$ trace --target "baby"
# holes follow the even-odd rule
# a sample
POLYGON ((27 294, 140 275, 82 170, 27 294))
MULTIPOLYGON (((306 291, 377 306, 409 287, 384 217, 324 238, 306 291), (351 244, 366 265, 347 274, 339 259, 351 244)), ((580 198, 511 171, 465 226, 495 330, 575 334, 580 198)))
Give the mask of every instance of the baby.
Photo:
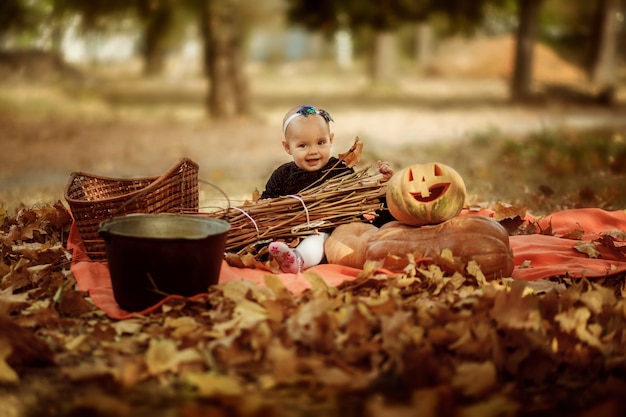
MULTIPOLYGON (((292 156, 293 160, 278 167, 271 175, 261 196, 262 199, 293 195, 311 186, 317 186, 322 182, 338 175, 354 171, 337 158, 331 155, 332 144, 334 136, 330 129, 331 116, 324 109, 318 109, 313 106, 296 106, 289 110, 284 117, 282 126, 284 137, 282 144, 285 151, 292 156)), ((316 234, 306 237, 295 249, 282 242, 272 242, 269 246, 270 255, 278 262, 280 269, 284 272, 297 273, 304 269, 318 264, 324 259, 324 243, 329 233, 320 231, 316 234)), ((394 174, 388 163, 378 161, 377 169, 387 181, 394 174)))

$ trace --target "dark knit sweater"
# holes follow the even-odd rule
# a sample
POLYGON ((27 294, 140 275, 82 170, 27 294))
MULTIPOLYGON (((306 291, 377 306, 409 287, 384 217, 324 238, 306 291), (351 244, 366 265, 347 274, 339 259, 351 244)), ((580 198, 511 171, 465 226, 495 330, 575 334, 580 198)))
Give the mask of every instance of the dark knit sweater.
MULTIPOLYGON (((342 162, 335 167, 339 159, 335 157, 331 157, 329 161, 322 169, 312 172, 305 171, 298 168, 294 161, 283 164, 274 171, 267 182, 265 189, 260 198, 262 199, 279 197, 289 195, 294 195, 314 183, 316 186, 328 179, 348 172, 354 172, 354 169, 348 167, 342 162), (323 180, 316 183, 327 171, 328 175, 323 180)), ((372 222, 375 226, 379 227, 388 222, 395 220, 391 215, 386 207, 386 198, 382 196, 381 201, 384 208, 377 211, 378 217, 372 222)))
POLYGON ((331 157, 328 162, 322 169, 311 172, 303 170, 292 161, 279 166, 271 175, 266 184, 265 191, 261 194, 261 199, 272 198, 289 195, 293 195, 315 183, 316 186, 322 183, 328 179, 344 173, 354 172, 354 169, 348 167, 342 162, 338 164, 339 159, 335 157, 331 157), (325 176, 323 180, 316 183, 322 176, 325 176))

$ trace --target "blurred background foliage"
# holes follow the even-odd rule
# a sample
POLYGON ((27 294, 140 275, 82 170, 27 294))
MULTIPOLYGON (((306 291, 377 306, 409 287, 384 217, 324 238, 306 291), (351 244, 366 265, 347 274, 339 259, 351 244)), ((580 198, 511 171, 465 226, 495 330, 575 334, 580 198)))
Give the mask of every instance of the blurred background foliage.
POLYGON ((94 66, 132 55, 140 57, 145 76, 154 76, 163 72, 168 58, 176 51, 189 51, 188 56, 198 57, 200 69, 209 81, 206 103, 207 114, 219 118, 248 113, 249 88, 244 68, 249 61, 272 62, 299 59, 334 59, 339 70, 357 62, 366 62, 362 69, 374 85, 393 87, 399 67, 407 62, 423 70, 427 68, 434 44, 454 36, 468 37, 510 34, 516 39, 514 66, 510 82, 510 94, 513 101, 525 101, 533 97, 533 43, 543 42, 585 70, 589 80, 588 92, 600 102, 613 103, 620 75, 617 68, 624 58, 624 0, 572 1, 564 0, 392 0, 366 2, 355 0, 179 0, 3 0, 0 4, 0 46, 1 50, 34 49, 56 54, 66 61, 82 62, 94 66))
POLYGON ((79 83, 33 97, 34 91, 5 88, 0 97, 0 136, 7 138, 0 163, 0 189, 5 199, 9 185, 19 184, 17 199, 25 199, 24 183, 53 181, 55 195, 72 167, 109 174, 136 175, 148 171, 145 161, 160 161, 179 152, 202 158, 205 179, 219 183, 233 196, 248 195, 256 185, 260 186, 283 155, 260 156, 261 138, 273 138, 274 132, 262 123, 238 124, 236 132, 222 125, 220 133, 239 137, 239 142, 227 143, 217 133, 217 120, 257 121, 263 118, 252 107, 261 108, 270 120, 280 120, 283 110, 304 97, 332 103, 332 113, 342 115, 336 137, 360 134, 369 140, 366 160, 384 159, 399 167, 419 161, 440 160, 458 168, 475 194, 474 202, 499 199, 546 211, 577 206, 626 207, 623 184, 626 154, 623 130, 608 128, 593 132, 535 129, 530 137, 519 138, 541 123, 579 117, 577 126, 589 126, 599 107, 609 112, 608 120, 624 106, 626 34, 624 27, 625 0, 572 1, 568 0, 261 0, 1 0, 0 5, 0 86, 21 78, 27 86, 57 71, 79 83), (132 150, 89 157, 72 150, 73 143, 107 143, 113 147, 114 140, 132 150), (45 175, 35 174, 53 138, 65 146, 45 175), (238 147, 256 154, 248 169, 233 166, 231 159, 242 159, 238 147), (157 150, 152 139, 170 134, 168 151, 157 150), (90 122, 92 114, 109 111, 114 122, 90 122), (482 130, 460 146, 451 137, 482 130), (186 122, 197 117, 207 119, 207 126, 197 127, 186 122), (123 120, 142 121, 126 132, 123 120), (478 87, 470 91, 460 79, 469 79, 478 87), (500 110, 508 104, 514 113, 504 118, 500 110), (212 145, 220 156, 203 156, 212 145), (169 123, 179 114, 184 124, 169 123), (20 145, 32 146, 26 155, 20 145), (490 123, 507 129, 490 129, 490 123), (447 110, 451 116, 436 118, 447 110))

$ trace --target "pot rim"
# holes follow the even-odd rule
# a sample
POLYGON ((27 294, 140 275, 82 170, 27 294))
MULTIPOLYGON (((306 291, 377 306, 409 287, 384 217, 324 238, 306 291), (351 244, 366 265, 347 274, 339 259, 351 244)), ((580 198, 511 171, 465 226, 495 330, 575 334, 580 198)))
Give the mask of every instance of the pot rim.
POLYGON ((161 213, 152 214, 146 213, 132 213, 123 216, 113 217, 102 221, 99 225, 99 234, 119 237, 141 239, 176 240, 199 240, 214 236, 225 234, 230 230, 230 223, 221 219, 212 217, 193 214, 161 213), (139 236, 135 233, 130 233, 123 230, 111 230, 117 225, 132 222, 139 219, 143 220, 148 219, 162 219, 167 217, 175 219, 182 219, 204 225, 211 223, 217 226, 217 230, 212 230, 209 232, 204 231, 193 236, 175 235, 177 236, 139 236))

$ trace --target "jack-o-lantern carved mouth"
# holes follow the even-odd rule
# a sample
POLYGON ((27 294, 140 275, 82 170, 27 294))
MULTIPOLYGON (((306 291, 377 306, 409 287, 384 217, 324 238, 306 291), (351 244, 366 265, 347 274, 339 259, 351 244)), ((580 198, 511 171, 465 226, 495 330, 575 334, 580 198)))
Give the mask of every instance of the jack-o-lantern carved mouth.
POLYGON ((429 192, 427 196, 423 196, 421 192, 414 193, 410 193, 415 200, 422 203, 426 203, 431 202, 441 197, 446 191, 449 187, 451 183, 440 183, 442 184, 437 184, 430 187, 428 189, 429 192))

